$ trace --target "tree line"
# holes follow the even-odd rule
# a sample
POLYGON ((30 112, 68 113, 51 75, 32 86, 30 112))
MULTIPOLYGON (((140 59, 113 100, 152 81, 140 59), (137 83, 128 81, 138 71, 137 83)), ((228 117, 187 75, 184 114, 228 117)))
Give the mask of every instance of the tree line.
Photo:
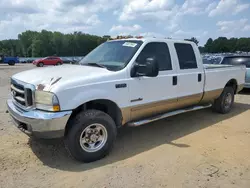
MULTIPOLYGON (((42 57, 54 55, 61 56, 84 56, 97 46, 111 38, 109 35, 99 36, 87 34, 80 32, 76 32, 68 34, 64 34, 60 32, 54 32, 43 30, 41 32, 33 31, 29 30, 18 34, 18 39, 14 39, 4 40, 0 41, 0 54, 5 55, 11 56, 28 57, 42 57)), ((206 52, 211 53, 232 52, 241 51, 250 52, 250 38, 232 38, 228 39, 225 37, 220 37, 214 40, 209 38, 204 46, 205 47, 199 47, 200 51, 204 53, 206 52)), ((190 39, 184 39, 193 42, 198 45, 199 41, 194 37, 190 39)), ((129 38, 134 37, 130 35, 128 36, 118 36, 115 38, 129 38)))
POLYGON ((225 37, 220 37, 214 40, 211 38, 209 38, 204 46, 199 48, 201 52, 206 53, 218 53, 231 52, 233 53, 238 51, 245 52, 250 52, 250 38, 232 38, 228 39, 225 37))
POLYGON ((108 36, 104 36, 102 37, 94 35, 87 34, 80 32, 76 32, 69 34, 65 34, 58 32, 54 32, 43 30, 41 32, 33 31, 28 30, 19 34, 17 39, 4 40, 0 41, 0 54, 12 56, 27 57, 42 57, 54 55, 61 56, 84 56, 97 46, 102 43, 106 41, 108 36))

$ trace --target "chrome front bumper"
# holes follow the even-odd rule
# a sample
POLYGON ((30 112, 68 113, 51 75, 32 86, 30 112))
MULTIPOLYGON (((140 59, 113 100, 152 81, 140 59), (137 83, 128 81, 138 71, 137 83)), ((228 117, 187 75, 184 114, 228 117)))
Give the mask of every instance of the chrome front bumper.
POLYGON ((7 100, 7 104, 8 110, 12 118, 15 125, 22 131, 26 134, 30 136, 34 136, 40 138, 59 138, 64 136, 64 133, 65 127, 70 116, 72 112, 73 111, 53 112, 48 112, 37 110, 25 111, 14 105, 13 101, 11 99, 7 100))

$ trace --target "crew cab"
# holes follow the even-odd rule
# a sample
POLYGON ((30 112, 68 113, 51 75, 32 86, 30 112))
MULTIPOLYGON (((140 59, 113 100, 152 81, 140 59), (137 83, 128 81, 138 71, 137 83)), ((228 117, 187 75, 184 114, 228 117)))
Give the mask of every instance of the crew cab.
POLYGON ((16 126, 25 133, 31 136, 46 138, 53 138, 64 137, 66 146, 71 155, 79 161, 88 162, 94 161, 102 158, 108 154, 114 144, 118 128, 125 126, 138 126, 181 113, 211 107, 215 111, 223 114, 230 112, 234 102, 234 97, 243 87, 247 68, 243 65, 236 66, 228 65, 204 65, 197 46, 193 42, 151 38, 112 40, 100 45, 81 60, 78 65, 65 65, 58 67, 47 67, 43 69, 33 69, 16 74, 11 77, 11 90, 12 96, 7 102, 8 110, 16 126))
POLYGON ((58 57, 50 56, 52 57, 47 57, 40 59, 34 60, 33 63, 35 65, 38 67, 43 67, 45 65, 62 65, 63 63, 62 59, 58 57))

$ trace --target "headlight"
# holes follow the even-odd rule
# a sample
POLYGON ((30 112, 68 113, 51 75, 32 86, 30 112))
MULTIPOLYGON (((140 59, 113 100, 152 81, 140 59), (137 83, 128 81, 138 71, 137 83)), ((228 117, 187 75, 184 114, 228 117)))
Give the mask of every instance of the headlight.
POLYGON ((43 91, 35 91, 35 98, 36 108, 42 110, 50 111, 54 111, 55 112, 60 111, 60 107, 58 99, 56 95, 52 93, 43 91))

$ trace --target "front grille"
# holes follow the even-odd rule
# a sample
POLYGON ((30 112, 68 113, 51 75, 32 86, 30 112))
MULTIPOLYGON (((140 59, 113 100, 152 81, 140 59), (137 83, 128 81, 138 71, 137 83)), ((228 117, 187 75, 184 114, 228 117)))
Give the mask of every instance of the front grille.
POLYGON ((20 104, 22 108, 28 108, 33 106, 33 92, 32 85, 27 84, 13 79, 11 79, 11 94, 13 98, 13 99, 20 107, 20 104))

